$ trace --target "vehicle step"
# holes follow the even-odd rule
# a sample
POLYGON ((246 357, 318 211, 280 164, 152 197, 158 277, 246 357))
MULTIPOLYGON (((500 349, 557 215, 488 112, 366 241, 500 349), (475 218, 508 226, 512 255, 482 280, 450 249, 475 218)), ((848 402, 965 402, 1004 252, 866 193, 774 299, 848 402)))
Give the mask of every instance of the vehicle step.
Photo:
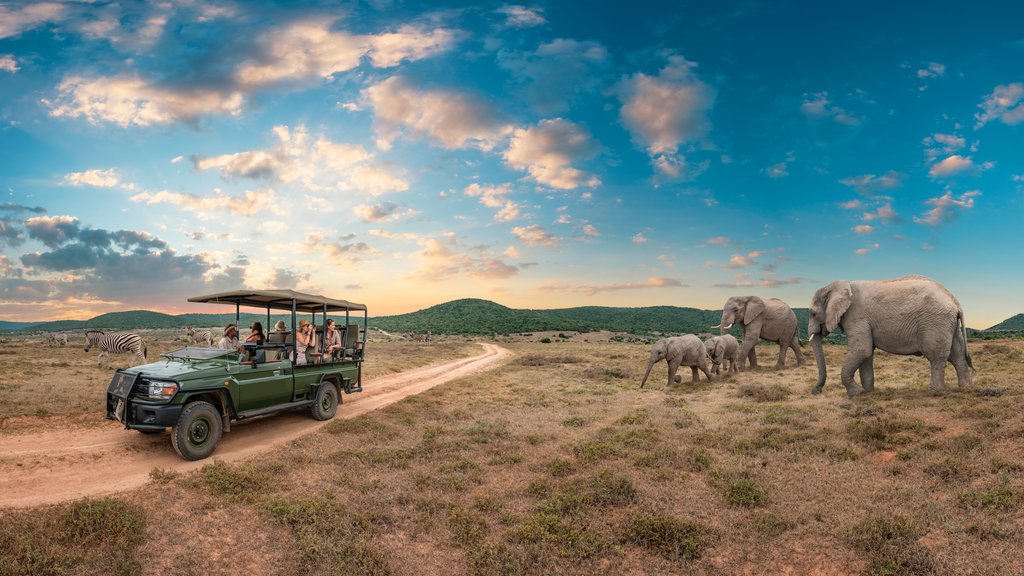
POLYGON ((307 400, 302 400, 294 402, 287 403, 254 410, 239 412, 237 416, 238 420, 279 412, 309 405, 311 401, 307 400))
POLYGON ((344 389, 344 391, 348 394, 359 392, 363 390, 361 386, 349 386, 344 389))

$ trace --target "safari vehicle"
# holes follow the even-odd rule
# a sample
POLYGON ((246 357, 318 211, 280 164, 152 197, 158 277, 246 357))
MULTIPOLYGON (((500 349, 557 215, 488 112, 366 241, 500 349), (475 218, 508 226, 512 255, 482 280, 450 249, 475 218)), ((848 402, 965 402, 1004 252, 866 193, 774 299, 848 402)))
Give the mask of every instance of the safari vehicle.
POLYGON ((340 393, 361 392, 361 368, 364 352, 368 318, 366 305, 288 290, 245 290, 188 298, 189 302, 212 303, 235 305, 237 327, 242 306, 266 309, 268 328, 272 310, 290 311, 291 332, 268 332, 266 341, 260 344, 242 344, 244 350, 200 347, 185 347, 161 354, 165 360, 116 371, 108 388, 106 398, 106 417, 145 434, 159 433, 172 426, 172 444, 177 453, 187 461, 209 457, 232 422, 294 409, 308 408, 316 420, 332 419, 341 401, 340 393), (342 348, 324 356, 322 332, 318 331, 317 352, 309 353, 309 364, 294 365, 297 316, 308 313, 314 326, 323 326, 328 317, 333 318, 341 336, 342 348))

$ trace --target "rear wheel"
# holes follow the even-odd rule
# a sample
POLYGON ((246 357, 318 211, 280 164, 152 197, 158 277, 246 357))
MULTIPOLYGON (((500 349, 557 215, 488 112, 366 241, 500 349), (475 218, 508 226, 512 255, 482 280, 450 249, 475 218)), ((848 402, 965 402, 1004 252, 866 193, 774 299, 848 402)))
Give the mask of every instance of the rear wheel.
POLYGON ((338 400, 339 396, 337 388, 333 382, 325 382, 320 386, 316 396, 315 401, 311 408, 312 415, 317 420, 328 420, 334 417, 338 406, 338 400))
POLYGON ((187 405, 181 414, 174 428, 172 436, 172 444, 175 450, 183 459, 193 461, 208 457, 214 450, 222 435, 222 423, 221 416, 215 407, 207 402, 198 401, 187 405))

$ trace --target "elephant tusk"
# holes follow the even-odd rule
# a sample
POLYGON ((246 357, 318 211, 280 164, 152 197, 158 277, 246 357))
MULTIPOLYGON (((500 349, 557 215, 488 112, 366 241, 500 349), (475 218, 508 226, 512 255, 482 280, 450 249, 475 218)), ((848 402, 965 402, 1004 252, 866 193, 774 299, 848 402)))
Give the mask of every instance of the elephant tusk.
POLYGON ((813 341, 814 339, 817 335, 817 333, 812 333, 814 334, 811 334, 808 341, 813 341))
POLYGON ((730 329, 733 325, 735 323, 730 323, 729 325, 724 327, 726 330, 730 329))
POLYGON ((713 329, 716 328, 720 328, 721 326, 721 324, 717 325, 716 325, 709 327, 713 329))

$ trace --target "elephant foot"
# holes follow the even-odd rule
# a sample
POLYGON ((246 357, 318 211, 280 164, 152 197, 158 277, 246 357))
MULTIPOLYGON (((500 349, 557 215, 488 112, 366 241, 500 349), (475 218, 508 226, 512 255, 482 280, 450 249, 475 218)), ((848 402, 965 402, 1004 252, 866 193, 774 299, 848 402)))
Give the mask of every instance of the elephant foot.
POLYGON ((820 395, 822 392, 822 386, 820 385, 814 385, 816 386, 812 387, 811 392, 814 395, 820 395))
POLYGON ((852 389, 847 389, 847 394, 848 398, 853 398, 864 393, 864 389, 850 388, 852 389))

